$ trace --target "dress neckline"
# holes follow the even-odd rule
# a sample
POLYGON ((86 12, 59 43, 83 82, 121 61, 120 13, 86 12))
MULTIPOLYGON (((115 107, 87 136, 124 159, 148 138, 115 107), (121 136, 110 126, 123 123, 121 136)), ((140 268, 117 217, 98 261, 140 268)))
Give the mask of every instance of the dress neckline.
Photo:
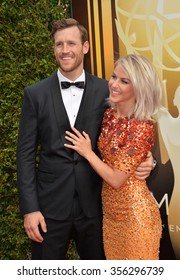
POLYGON ((134 118, 134 114, 133 113, 130 117, 126 116, 117 116, 117 113, 115 109, 114 108, 110 108, 109 107, 111 116, 118 120, 127 120, 128 121, 134 118))

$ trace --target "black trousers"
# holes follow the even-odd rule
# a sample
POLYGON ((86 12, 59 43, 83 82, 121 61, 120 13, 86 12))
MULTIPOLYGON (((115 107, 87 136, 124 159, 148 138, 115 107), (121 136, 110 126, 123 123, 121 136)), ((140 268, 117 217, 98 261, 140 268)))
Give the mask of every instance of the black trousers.
POLYGON ((102 217, 100 213, 98 216, 91 218, 86 217, 83 213, 79 203, 78 197, 75 197, 72 208, 71 216, 66 220, 61 221, 58 220, 46 219, 47 229, 47 233, 40 232, 45 240, 41 243, 32 241, 32 260, 65 260, 70 240, 74 239, 76 245, 77 251, 79 255, 81 260, 101 260, 105 259, 103 247, 102 236, 102 217))

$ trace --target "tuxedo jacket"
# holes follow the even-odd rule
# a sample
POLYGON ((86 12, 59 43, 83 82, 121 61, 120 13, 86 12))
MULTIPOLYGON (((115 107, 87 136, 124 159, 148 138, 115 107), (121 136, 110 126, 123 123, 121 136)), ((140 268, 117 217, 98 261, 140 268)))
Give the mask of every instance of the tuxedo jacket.
MULTIPOLYGON (((71 130, 70 123, 63 102, 60 90, 59 82, 56 71, 52 76, 25 88, 19 128, 19 132, 17 148, 17 172, 18 186, 20 201, 20 209, 22 215, 36 211, 41 211, 45 217, 60 220, 66 219, 69 215, 71 210, 74 193, 77 192, 79 197, 82 208, 86 216, 91 217, 98 215, 101 210, 101 194, 102 180, 94 171, 86 160, 77 153, 70 149, 64 147, 66 130, 71 130)), ((109 96, 108 83, 104 80, 85 72, 85 88, 76 121, 74 126, 81 132, 84 130, 91 138, 93 150, 98 154, 97 143, 101 128, 101 124, 104 112, 107 106, 106 98, 109 96)))

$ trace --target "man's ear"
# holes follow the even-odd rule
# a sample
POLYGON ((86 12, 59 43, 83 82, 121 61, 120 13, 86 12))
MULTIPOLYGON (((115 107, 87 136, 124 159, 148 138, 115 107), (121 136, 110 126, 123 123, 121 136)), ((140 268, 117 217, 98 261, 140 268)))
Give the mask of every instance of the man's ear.
POLYGON ((83 53, 86 54, 88 53, 89 49, 89 42, 87 41, 85 41, 83 45, 83 53))

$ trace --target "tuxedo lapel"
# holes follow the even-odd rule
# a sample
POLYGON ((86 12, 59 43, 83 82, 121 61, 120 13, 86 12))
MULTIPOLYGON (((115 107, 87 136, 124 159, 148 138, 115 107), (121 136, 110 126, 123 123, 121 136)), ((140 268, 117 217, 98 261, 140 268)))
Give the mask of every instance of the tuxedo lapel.
MULTIPOLYGON (((80 106, 76 120, 75 125, 75 126, 80 132, 85 131, 88 133, 89 123, 89 118, 85 117, 87 116, 91 116, 92 108, 93 108, 94 96, 94 92, 95 92, 93 88, 94 86, 94 84, 91 77, 87 72, 86 74, 86 78, 85 87, 82 100, 80 106)), ((77 159, 79 156, 78 152, 74 154, 74 159, 77 159)))
POLYGON ((65 131, 71 129, 70 124, 68 117, 62 98, 60 90, 59 81, 57 75, 57 71, 52 77, 51 91, 53 100, 54 109, 59 130, 62 143, 65 143, 65 131))
POLYGON ((93 91, 94 84, 92 80, 90 75, 87 72, 86 74, 86 78, 85 87, 82 100, 80 106, 76 120, 75 125, 75 126, 81 133, 83 129, 84 130, 87 132, 88 132, 88 121, 86 117, 85 119, 85 115, 91 115, 92 108, 93 106, 94 98, 93 93, 94 95, 94 89, 93 91))

